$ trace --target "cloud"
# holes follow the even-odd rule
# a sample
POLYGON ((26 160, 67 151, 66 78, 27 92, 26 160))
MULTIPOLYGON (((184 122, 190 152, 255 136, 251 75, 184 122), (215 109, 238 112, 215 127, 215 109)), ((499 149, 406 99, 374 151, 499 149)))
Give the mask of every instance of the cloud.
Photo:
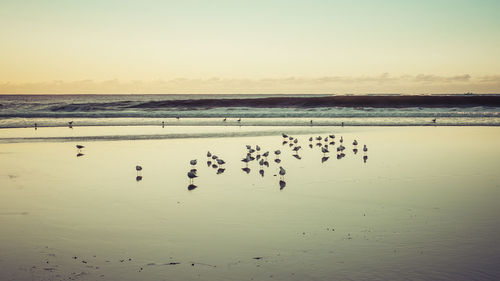
POLYGON ((243 78, 233 78, 211 77, 206 79, 196 78, 177 78, 165 80, 161 79, 146 81, 137 80, 129 81, 121 81, 117 79, 113 79, 102 81, 89 80, 63 81, 59 80, 48 82, 16 83, 8 82, 0 83, 0 94, 84 94, 89 93, 96 94, 100 93, 105 94, 154 94, 158 93, 173 94, 197 94, 201 93, 214 94, 231 94, 244 93, 249 94, 270 93, 287 93, 291 94, 310 93, 416 93, 462 93, 466 92, 487 93, 500 93, 500 75, 491 75, 474 77, 468 74, 449 76, 443 76, 431 74, 405 75, 393 76, 388 73, 372 76, 354 76, 288 77, 255 79, 243 78))

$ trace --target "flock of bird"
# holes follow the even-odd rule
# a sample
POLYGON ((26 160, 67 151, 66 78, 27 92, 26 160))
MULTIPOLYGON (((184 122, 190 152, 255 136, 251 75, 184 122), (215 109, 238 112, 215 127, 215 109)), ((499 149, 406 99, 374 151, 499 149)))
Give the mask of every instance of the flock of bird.
MULTIPOLYGON (((280 158, 282 152, 279 148, 272 152, 268 150, 264 151, 259 145, 252 146, 247 144, 245 154, 241 160, 244 164, 244 167, 240 169, 247 174, 250 174, 251 169, 248 165, 254 161, 259 164, 259 175, 264 178, 266 168, 270 168, 270 158, 274 153, 274 159, 271 161, 278 165, 275 176, 279 175, 279 185, 281 191, 286 185, 285 179, 286 171, 281 164, 282 160, 280 158)), ((308 145, 310 149, 319 148, 322 154, 321 163, 326 162, 330 157, 330 149, 336 151, 336 158, 340 160, 345 157, 346 148, 344 145, 344 140, 342 136, 338 139, 339 145, 335 148, 335 141, 336 137, 333 133, 326 136, 309 137, 309 141, 308 145)), ((298 154, 302 149, 298 138, 282 133, 282 146, 289 148, 294 158, 300 160, 303 158, 298 154)), ((207 159, 206 163, 208 167, 214 169, 217 175, 223 174, 226 170, 225 166, 226 162, 215 154, 208 151, 206 155, 207 159)), ((198 187, 193 182, 198 177, 196 165, 198 164, 197 158, 190 160, 190 170, 186 173, 189 180, 188 190, 192 190, 198 187)), ((137 172, 136 181, 140 181, 143 179, 141 173, 143 169, 139 164, 135 167, 137 172)), ((86 147, 77 143, 77 157, 84 156, 82 150, 86 147)), ((352 141, 352 150, 354 154, 358 154, 358 140, 352 141)), ((368 149, 365 143, 362 149, 364 153, 363 158, 365 164, 368 158, 368 149)))
MULTIPOLYGON (((265 169, 270 167, 270 158, 274 153, 274 158, 271 162, 276 163, 278 172, 275 176, 279 175, 279 185, 281 191, 286 185, 285 178, 286 170, 281 164, 282 160, 280 158, 282 151, 278 149, 272 152, 268 150, 264 151, 259 145, 252 146, 246 145, 245 155, 241 159, 245 166, 240 169, 248 175, 251 171, 249 164, 255 161, 259 166, 259 173, 262 178, 266 174, 265 169)), ((339 146, 335 148, 335 134, 331 134, 324 136, 310 137, 308 146, 312 149, 316 147, 320 148, 322 155, 321 160, 322 164, 330 158, 330 150, 333 146, 337 152, 336 156, 339 160, 345 157, 346 148, 344 145, 344 140, 342 136, 338 139, 339 146)), ((302 148, 298 138, 286 134, 282 134, 282 146, 288 147, 296 159, 300 160, 303 158, 298 154, 302 148)), ((207 157, 207 166, 217 170, 216 174, 222 174, 225 170, 223 165, 227 163, 209 150, 206 155, 207 157)), ((196 166, 198 162, 196 158, 190 161, 191 169, 186 173, 189 180, 188 190, 192 190, 198 187, 194 183, 194 179, 198 177, 196 166)), ((352 144, 353 148, 352 150, 354 154, 358 154, 358 141, 354 140, 352 144)), ((365 164, 368 158, 367 154, 368 149, 365 143, 362 149, 364 153, 363 158, 365 164)))

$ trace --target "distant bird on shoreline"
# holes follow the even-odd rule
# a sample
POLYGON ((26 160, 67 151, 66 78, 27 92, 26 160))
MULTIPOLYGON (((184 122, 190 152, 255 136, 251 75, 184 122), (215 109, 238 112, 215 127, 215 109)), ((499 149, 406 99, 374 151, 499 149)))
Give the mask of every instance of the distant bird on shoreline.
POLYGON ((437 119, 435 117, 433 120, 432 118, 432 123, 436 123, 437 119))
POLYGON ((84 148, 85 146, 77 144, 76 147, 79 151, 80 150, 84 148))

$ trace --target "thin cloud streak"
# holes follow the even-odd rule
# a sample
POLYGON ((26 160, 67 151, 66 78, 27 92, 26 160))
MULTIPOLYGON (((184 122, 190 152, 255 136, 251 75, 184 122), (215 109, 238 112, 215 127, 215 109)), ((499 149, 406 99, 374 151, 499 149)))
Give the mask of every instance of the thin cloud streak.
POLYGON ((116 79, 101 81, 88 80, 39 82, 27 83, 14 83, 8 82, 0 83, 0 94, 152 94, 257 94, 261 93, 266 94, 279 93, 290 94, 325 93, 350 94, 373 93, 404 93, 409 94, 432 93, 462 93, 466 92, 485 93, 500 93, 500 75, 491 75, 474 77, 468 74, 449 76, 443 76, 428 74, 391 76, 388 72, 374 76, 344 76, 302 77, 267 78, 259 79, 233 78, 214 77, 206 79, 178 78, 168 80, 132 81, 121 81, 116 79))

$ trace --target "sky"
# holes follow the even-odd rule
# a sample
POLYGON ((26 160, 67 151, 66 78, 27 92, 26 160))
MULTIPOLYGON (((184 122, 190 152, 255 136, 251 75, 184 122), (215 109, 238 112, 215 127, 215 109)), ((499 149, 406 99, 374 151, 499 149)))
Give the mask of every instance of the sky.
POLYGON ((408 1, 376 0, 355 1, 318 0, 298 1, 178 0, 149 1, 99 0, 74 1, 68 0, 0 0, 0 94, 47 93, 319 93, 500 93, 500 1, 480 0, 470 1, 460 0, 408 1))

